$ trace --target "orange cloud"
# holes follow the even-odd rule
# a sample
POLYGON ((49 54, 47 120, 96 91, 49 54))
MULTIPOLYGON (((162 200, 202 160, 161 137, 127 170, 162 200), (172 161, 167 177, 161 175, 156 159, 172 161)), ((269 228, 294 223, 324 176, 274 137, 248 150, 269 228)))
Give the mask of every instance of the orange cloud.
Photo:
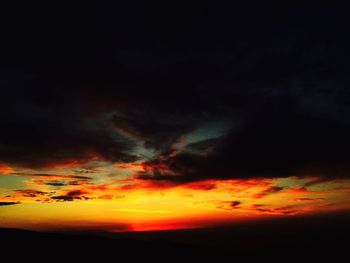
POLYGON ((266 196, 277 193, 285 189, 283 188, 285 187, 273 186, 268 186, 268 187, 254 196, 255 200, 256 199, 264 198, 266 196))
MULTIPOLYGON (((327 187, 317 191, 304 188, 305 179, 291 178, 287 180, 259 179, 207 180, 182 184, 174 184, 167 181, 148 180, 132 177, 117 179, 106 176, 100 179, 96 175, 92 178, 72 175, 49 174, 28 174, 23 176, 34 177, 26 185, 34 188, 28 189, 19 189, 12 192, 7 190, 8 195, 0 198, 2 202, 22 202, 18 209, 18 215, 23 214, 22 209, 29 209, 25 212, 34 216, 38 213, 43 217, 50 208, 53 214, 60 213, 59 218, 72 218, 84 216, 95 222, 99 221, 111 222, 115 221, 126 223, 136 230, 147 230, 196 227, 226 223, 239 220, 252 220, 260 218, 279 216, 292 216, 302 214, 313 214, 326 211, 336 211, 340 209, 350 209, 350 205, 343 203, 348 193, 346 187, 350 182, 344 182, 342 190, 327 187), (69 184, 75 181, 81 181, 87 184, 69 184), (59 187, 54 183, 65 182, 59 187)), ((125 169, 139 169, 132 165, 125 165, 125 169)))
POLYGON ((73 179, 86 180, 90 180, 93 178, 85 176, 69 175, 50 174, 42 173, 36 173, 38 174, 32 173, 11 173, 11 175, 17 176, 34 177, 38 177, 42 179, 49 179, 47 180, 56 179, 73 179))
POLYGON ((8 165, 1 163, 0 164, 0 174, 9 174, 14 172, 14 170, 8 165))

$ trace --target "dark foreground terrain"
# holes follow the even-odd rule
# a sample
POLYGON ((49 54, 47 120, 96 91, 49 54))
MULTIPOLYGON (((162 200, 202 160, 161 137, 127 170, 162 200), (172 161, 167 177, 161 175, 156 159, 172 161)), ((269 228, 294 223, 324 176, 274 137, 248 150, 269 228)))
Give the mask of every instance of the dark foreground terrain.
POLYGON ((266 260, 274 262, 280 262, 292 260, 310 260, 323 259, 343 261, 349 257, 350 249, 350 217, 347 213, 334 216, 329 216, 288 219, 256 222, 208 229, 125 233, 110 234, 106 233, 43 233, 12 229, 0 229, 1 251, 3 258, 15 259, 23 257, 27 260, 43 261, 60 260, 102 260, 107 259, 116 262, 128 259, 144 259, 168 261, 175 259, 184 260, 191 256, 201 259, 223 259, 234 262, 247 259, 266 260))

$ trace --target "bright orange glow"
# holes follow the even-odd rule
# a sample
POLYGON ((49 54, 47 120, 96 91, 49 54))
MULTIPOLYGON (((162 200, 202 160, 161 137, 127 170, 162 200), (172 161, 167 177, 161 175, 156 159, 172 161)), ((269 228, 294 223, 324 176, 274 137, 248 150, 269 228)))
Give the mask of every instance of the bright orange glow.
POLYGON ((143 231, 188 228, 196 228, 269 217, 280 217, 309 214, 313 214, 350 209, 350 199, 349 194, 350 180, 341 180, 323 181, 316 178, 302 177, 296 177, 273 179, 263 179, 210 180, 180 184, 175 184, 168 181, 144 180, 137 177, 138 173, 148 168, 141 164, 102 164, 97 168, 88 170, 84 168, 76 167, 76 163, 72 162, 64 165, 52 165, 50 170, 39 171, 14 169, 6 165, 0 166, 2 183, 0 195, 1 206, 0 223, 2 227, 18 227, 30 229, 41 229, 100 228, 111 231, 143 231))
POLYGON ((0 162, 0 174, 7 174, 12 173, 14 172, 12 168, 9 166, 5 164, 1 164, 0 162))

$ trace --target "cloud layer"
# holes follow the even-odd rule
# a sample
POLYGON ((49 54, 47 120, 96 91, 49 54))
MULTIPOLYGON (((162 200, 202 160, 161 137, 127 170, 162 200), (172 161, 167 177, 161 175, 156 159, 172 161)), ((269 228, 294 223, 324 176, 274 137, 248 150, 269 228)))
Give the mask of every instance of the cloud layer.
POLYGON ((7 32, 1 54, 9 64, 3 65, 0 75, 2 89, 0 109, 0 162, 10 166, 43 170, 54 167, 68 165, 87 168, 93 162, 125 163, 142 162, 145 169, 136 176, 142 179, 166 180, 178 183, 208 179, 254 178, 259 177, 274 178, 292 176, 316 175, 326 178, 343 178, 349 176, 349 155, 350 110, 349 105, 347 61, 349 57, 348 40, 342 38, 345 28, 340 16, 331 20, 333 8, 324 9, 313 4, 295 4, 300 11, 297 20, 291 5, 263 6, 259 3, 251 3, 223 13, 212 10, 213 20, 208 20, 208 8, 204 4, 196 14, 183 13, 183 24, 171 22, 180 10, 176 8, 166 9, 162 19, 170 23, 166 29, 158 21, 141 22, 147 12, 143 9, 133 9, 137 19, 123 28, 119 26, 126 16, 106 12, 101 20, 100 7, 87 8, 82 12, 64 11, 69 23, 55 24, 56 10, 48 7, 48 15, 32 13, 30 17, 38 15, 38 20, 26 19, 27 12, 9 12, 14 29, 7 32), (15 29, 23 33, 11 36, 15 29), (219 123, 227 123, 223 132, 219 123), (23 48, 16 43, 25 43, 23 48))

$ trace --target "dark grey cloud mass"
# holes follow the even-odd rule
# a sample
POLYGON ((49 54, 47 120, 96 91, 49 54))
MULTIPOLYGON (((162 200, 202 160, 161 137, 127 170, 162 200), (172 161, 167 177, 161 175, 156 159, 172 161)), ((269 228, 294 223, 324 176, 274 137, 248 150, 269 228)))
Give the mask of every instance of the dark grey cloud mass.
POLYGON ((21 202, 0 202, 0 206, 6 206, 18 204, 21 202))
POLYGON ((91 6, 64 8, 47 4, 45 13, 33 6, 9 4, 0 52, 1 62, 0 80, 2 88, 0 110, 0 161, 23 167, 43 167, 51 163, 78 160, 83 163, 98 158, 115 162, 131 162, 142 158, 134 149, 140 141, 146 149, 154 152, 154 157, 145 162, 155 166, 161 163, 168 169, 150 169, 139 176, 144 179, 171 180, 182 182, 213 178, 277 177, 295 175, 315 174, 328 178, 348 177, 349 163, 350 106, 348 65, 349 55, 345 10, 340 6, 310 1, 306 3, 287 2, 271 4, 258 1, 246 1, 230 6, 217 8, 204 4, 193 6, 170 6, 154 9, 150 6, 91 6), (170 154, 179 140, 209 123, 223 120, 232 126, 224 135, 191 143, 176 155, 170 154))
POLYGON ((56 196, 52 196, 51 199, 58 201, 67 201, 82 200, 86 200, 90 199, 89 197, 85 196, 86 192, 79 190, 71 190, 73 191, 69 191, 64 195, 56 196))

